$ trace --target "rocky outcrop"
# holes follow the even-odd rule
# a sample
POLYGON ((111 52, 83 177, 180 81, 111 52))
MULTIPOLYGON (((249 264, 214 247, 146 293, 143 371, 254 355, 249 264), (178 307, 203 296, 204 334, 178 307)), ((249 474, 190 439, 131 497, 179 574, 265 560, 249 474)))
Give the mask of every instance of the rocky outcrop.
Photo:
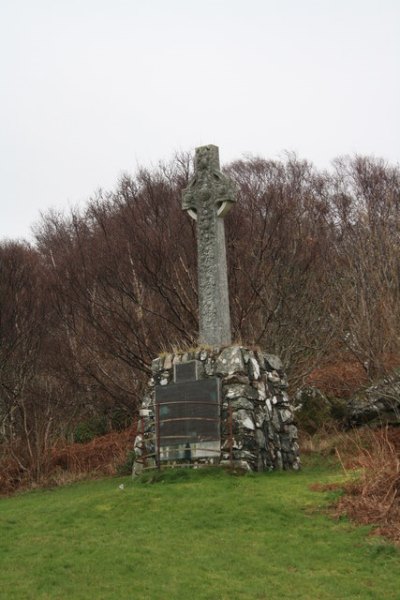
POLYGON ((400 425, 400 370, 396 370, 392 375, 388 376, 369 387, 356 393, 349 399, 342 399, 325 395, 317 387, 306 386, 298 390, 294 397, 294 408, 299 426, 307 432, 312 433, 327 425, 338 425, 345 428, 366 425, 376 426, 385 425, 400 425))
POLYGON ((371 425, 393 424, 400 425, 400 371, 396 371, 393 375, 387 377, 354 396, 348 403, 347 408, 347 421, 348 425, 353 426, 361 425, 367 423, 371 425))
POLYGON ((137 458, 134 467, 136 474, 145 466, 154 466, 156 459, 155 424, 155 386, 169 386, 173 381, 174 365, 196 360, 201 363, 200 378, 218 377, 221 381, 220 424, 220 435, 221 443, 219 456, 200 460, 199 462, 236 466, 247 470, 260 471, 282 469, 299 469, 300 465, 297 429, 294 421, 293 410, 287 391, 288 384, 280 359, 274 355, 239 346, 230 346, 223 348, 205 348, 190 352, 167 354, 157 357, 152 364, 152 376, 141 407, 138 434, 135 440, 135 454, 137 458))

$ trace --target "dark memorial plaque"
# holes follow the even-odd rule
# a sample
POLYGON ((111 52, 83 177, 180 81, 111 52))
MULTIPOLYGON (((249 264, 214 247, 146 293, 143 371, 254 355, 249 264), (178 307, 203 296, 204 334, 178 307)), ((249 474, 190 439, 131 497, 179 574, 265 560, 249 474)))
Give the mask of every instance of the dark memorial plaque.
POLYGON ((220 378, 209 378, 196 381, 191 381, 155 387, 156 428, 157 451, 160 460, 185 460, 190 461, 205 457, 218 458, 220 450, 220 378))
POLYGON ((196 360, 192 360, 187 362, 179 364, 174 365, 174 383, 181 383, 189 381, 199 380, 201 375, 203 372, 203 366, 201 361, 196 360))

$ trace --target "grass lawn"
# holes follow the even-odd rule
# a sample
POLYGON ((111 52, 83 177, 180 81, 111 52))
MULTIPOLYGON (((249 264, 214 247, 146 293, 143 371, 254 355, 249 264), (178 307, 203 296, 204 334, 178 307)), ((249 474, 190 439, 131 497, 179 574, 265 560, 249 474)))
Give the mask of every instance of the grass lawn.
POLYGON ((336 481, 342 475, 328 467, 307 467, 300 473, 277 473, 238 477, 219 472, 179 471, 154 484, 134 483, 128 478, 109 479, 30 493, 0 500, 0 599, 97 599, 205 600, 276 599, 396 599, 400 599, 400 551, 380 538, 368 536, 368 529, 354 526, 343 520, 336 523, 321 511, 330 497, 329 493, 309 491, 310 483, 336 481))

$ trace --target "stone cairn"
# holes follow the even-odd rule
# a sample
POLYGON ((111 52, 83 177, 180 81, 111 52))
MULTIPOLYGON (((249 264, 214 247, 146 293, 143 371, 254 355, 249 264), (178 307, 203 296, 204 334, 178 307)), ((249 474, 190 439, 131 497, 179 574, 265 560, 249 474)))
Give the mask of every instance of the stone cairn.
POLYGON ((219 464, 252 471, 265 471, 300 468, 299 449, 297 438, 297 429, 294 424, 293 411, 287 392, 288 385, 281 361, 277 356, 239 346, 231 346, 226 348, 200 349, 196 351, 163 355, 155 359, 152 364, 152 374, 147 391, 143 400, 134 447, 135 455, 134 474, 139 474, 143 468, 156 467, 155 394, 155 385, 166 386, 173 382, 173 365, 197 359, 203 366, 203 378, 218 376, 221 380, 221 450, 219 456, 196 459, 192 465, 209 464, 219 464))

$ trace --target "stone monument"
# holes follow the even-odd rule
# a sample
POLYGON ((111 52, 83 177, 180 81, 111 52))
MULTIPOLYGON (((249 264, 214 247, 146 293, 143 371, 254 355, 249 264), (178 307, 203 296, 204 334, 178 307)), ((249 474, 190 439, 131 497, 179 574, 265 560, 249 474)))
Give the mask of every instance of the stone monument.
POLYGON ((143 400, 134 447, 135 457, 133 471, 136 475, 144 468, 152 468, 170 464, 219 464, 251 470, 298 469, 300 465, 297 429, 294 423, 293 410, 287 392, 287 380, 279 357, 258 350, 231 344, 230 318, 224 224, 223 219, 236 200, 234 185, 220 170, 218 148, 213 145, 196 148, 194 175, 184 192, 182 206, 197 223, 198 278, 199 298, 199 347, 195 350, 161 355, 152 362, 152 376, 143 400))
POLYGON ((199 343, 214 346, 231 344, 230 315, 224 225, 223 217, 228 213, 236 199, 233 183, 220 172, 218 147, 213 145, 196 148, 195 163, 195 173, 188 186, 183 193, 182 207, 197 223, 198 288, 199 304, 199 343))

